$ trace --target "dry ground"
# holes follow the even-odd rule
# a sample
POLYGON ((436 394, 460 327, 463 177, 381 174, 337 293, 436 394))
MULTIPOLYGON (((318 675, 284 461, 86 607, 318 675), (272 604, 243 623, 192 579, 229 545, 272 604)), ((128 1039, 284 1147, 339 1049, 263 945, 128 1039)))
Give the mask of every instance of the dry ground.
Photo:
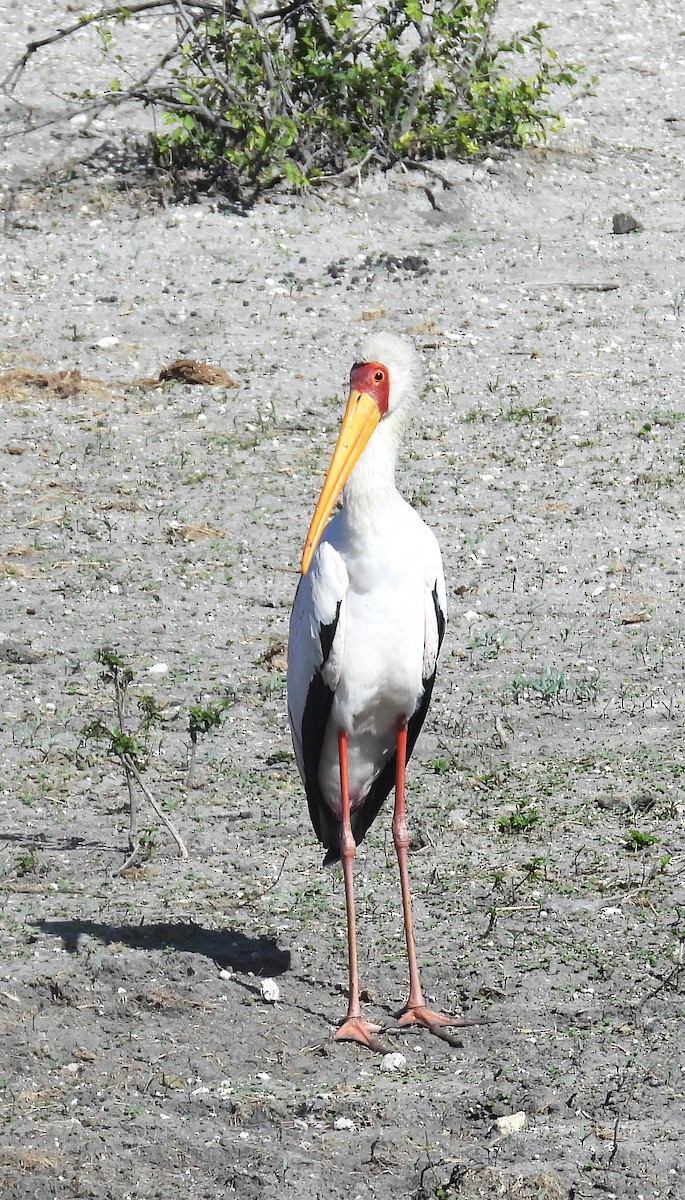
MULTIPOLYGON (((216 203, 161 206, 135 175, 121 177, 111 124, 8 141, 3 168, 5 207, 0 399, 1 576, 0 835, 0 1193, 9 1200, 250 1197, 473 1198, 683 1198, 683 644, 683 418, 685 19, 679 4, 555 0, 549 39, 600 76, 596 94, 568 110, 566 130, 546 148, 475 165, 443 164, 451 183, 432 210, 418 177, 395 177, 331 195, 273 199, 242 215, 216 203), (455 1050, 419 1032, 392 1036, 406 1062, 397 1070, 329 1037, 345 1006, 345 947, 340 872, 321 870, 291 752, 284 709, 283 647, 302 537, 335 434, 349 365, 360 336, 382 326, 409 333, 426 354, 427 386, 401 468, 401 486, 441 538, 451 618, 432 713, 411 770, 412 863, 421 956, 430 995, 478 1020, 455 1050), (191 856, 184 862, 155 822, 149 862, 116 876, 126 856, 125 781, 84 726, 113 720, 113 694, 94 658, 103 645, 116 645, 136 675, 130 695, 153 694, 163 709, 145 778, 183 833, 191 856), (237 386, 139 383, 182 356, 225 367, 237 386), (223 728, 200 738, 195 786, 186 786, 189 705, 230 699, 223 728), (643 232, 615 236, 612 215, 635 213, 643 232), (263 979, 278 983, 278 1002, 263 999, 263 979), (514 1133, 496 1122, 517 1113, 514 1133)), ((384 1020, 404 999, 405 970, 393 856, 386 814, 358 854, 361 954, 369 1011, 384 1020)), ((55 5, 0 6, 10 50, 60 15, 55 5)), ((540 7, 503 5, 503 19, 524 24, 540 7)))

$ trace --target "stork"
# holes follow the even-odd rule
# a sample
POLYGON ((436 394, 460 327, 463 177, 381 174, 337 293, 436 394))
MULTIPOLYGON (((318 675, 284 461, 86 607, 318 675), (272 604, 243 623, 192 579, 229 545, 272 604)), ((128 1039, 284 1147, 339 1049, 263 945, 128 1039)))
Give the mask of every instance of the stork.
POLYGON ((347 1016, 336 1032, 336 1040, 354 1040, 378 1052, 387 1049, 375 1036, 382 1027, 365 1020, 360 1004, 353 875, 355 852, 394 785, 395 801, 392 828, 398 861, 409 972, 409 998, 398 1016, 399 1026, 417 1023, 455 1044, 446 1027, 464 1022, 428 1008, 422 990, 415 949, 407 859, 409 842, 405 804, 405 769, 429 706, 445 624, 446 596, 440 549, 433 533, 395 488, 395 467, 399 444, 420 384, 420 359, 410 342, 387 332, 370 336, 351 371, 349 397, 340 432, 304 546, 300 579, 291 616, 288 652, 288 709, 295 753, 315 832, 327 851, 324 865, 342 860, 348 932, 349 1000, 347 1016), (343 506, 328 520, 343 488, 343 506))

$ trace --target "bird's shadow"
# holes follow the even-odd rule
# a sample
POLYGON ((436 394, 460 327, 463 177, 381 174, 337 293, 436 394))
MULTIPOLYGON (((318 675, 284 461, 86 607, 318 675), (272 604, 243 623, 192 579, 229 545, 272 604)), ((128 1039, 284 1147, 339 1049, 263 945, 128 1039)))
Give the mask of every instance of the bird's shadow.
POLYGON ((250 937, 238 931, 209 929, 191 922, 154 922, 150 924, 126 925, 73 919, 69 920, 39 920, 33 925, 45 934, 61 938, 63 950, 71 954, 79 954, 83 937, 93 939, 105 945, 119 943, 138 950, 174 950, 212 959, 218 968, 269 976, 282 974, 291 968, 291 951, 281 949, 273 939, 265 937, 250 937))

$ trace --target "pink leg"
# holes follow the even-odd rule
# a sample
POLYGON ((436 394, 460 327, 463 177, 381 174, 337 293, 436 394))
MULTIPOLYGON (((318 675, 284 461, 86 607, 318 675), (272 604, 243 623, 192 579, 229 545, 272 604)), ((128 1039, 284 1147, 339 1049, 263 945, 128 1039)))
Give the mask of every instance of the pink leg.
POLYGON ((416 956, 408 868, 408 853, 409 839, 406 820, 405 781, 407 738, 407 726, 403 722, 398 729, 396 748, 396 794, 392 830, 398 859, 409 973, 409 995, 407 1003, 398 1015, 399 1025, 420 1024, 452 1045, 461 1045, 460 1041, 445 1030, 445 1026, 463 1025, 469 1022, 432 1011, 427 1007, 422 990, 416 956))
POLYGON ((342 807, 341 822, 341 858, 344 877, 347 921, 349 966, 349 1000, 347 1017, 334 1036, 336 1040, 354 1040, 379 1053, 387 1053, 387 1048, 374 1035, 382 1028, 363 1019, 360 1003, 357 956, 356 926, 353 875, 353 865, 356 852, 356 845, 351 828, 347 749, 347 733, 340 729, 338 736, 342 807))

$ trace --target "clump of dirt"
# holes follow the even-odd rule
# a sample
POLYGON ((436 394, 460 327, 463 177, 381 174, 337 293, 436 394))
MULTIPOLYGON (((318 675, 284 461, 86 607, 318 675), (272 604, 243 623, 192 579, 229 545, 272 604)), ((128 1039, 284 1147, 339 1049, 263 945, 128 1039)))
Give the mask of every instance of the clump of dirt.
POLYGON ((160 371, 159 381, 176 380, 188 384, 197 385, 222 386, 233 388, 238 387, 238 382, 226 371, 222 368, 190 359, 182 359, 174 362, 160 371))

